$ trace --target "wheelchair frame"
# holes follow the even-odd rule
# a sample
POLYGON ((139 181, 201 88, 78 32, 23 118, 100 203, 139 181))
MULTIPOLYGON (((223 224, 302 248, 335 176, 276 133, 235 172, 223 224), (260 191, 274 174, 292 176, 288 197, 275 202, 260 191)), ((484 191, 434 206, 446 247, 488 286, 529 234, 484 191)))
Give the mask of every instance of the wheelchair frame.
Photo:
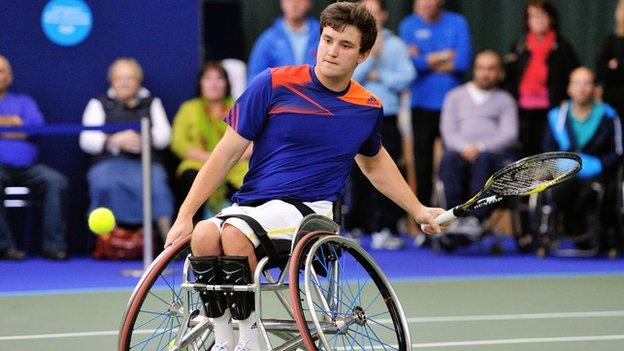
MULTIPOLYGON (((169 327, 169 321, 163 328, 161 323, 152 333, 155 339, 159 338, 156 350, 209 350, 212 336, 212 320, 205 316, 197 295, 198 291, 204 289, 227 292, 242 291, 254 293, 256 314, 260 333, 267 348, 271 350, 293 350, 299 347, 328 350, 333 349, 328 340, 350 333, 352 327, 365 326, 368 321, 365 309, 369 308, 373 302, 364 308, 354 302, 347 313, 339 313, 340 305, 340 294, 346 291, 340 287, 342 277, 339 259, 326 261, 328 288, 324 289, 316 272, 318 251, 328 247, 356 256, 356 263, 364 266, 370 279, 383 297, 380 301, 389 312, 394 327, 397 345, 384 344, 375 333, 376 338, 381 344, 380 349, 411 350, 411 339, 407 322, 399 301, 387 278, 369 254, 355 242, 337 235, 339 227, 329 218, 318 215, 309 215, 302 220, 296 232, 288 259, 276 278, 268 269, 271 265, 269 257, 260 258, 254 274, 254 283, 246 285, 209 285, 192 282, 190 263, 187 255, 182 268, 182 281, 179 285, 180 294, 173 293, 173 300, 161 315, 165 318, 170 317, 179 321, 179 325, 169 327), (272 291, 291 319, 263 318, 263 291, 272 291), (270 334, 284 341, 278 345, 271 339, 270 334), (299 280, 302 269, 304 276, 304 287, 300 287, 299 280), (283 293, 284 289, 290 291, 290 301, 283 293), (314 297, 321 300, 321 304, 313 302, 314 297), (163 340, 168 332, 171 340, 163 340), (304 267, 299 266, 305 255, 304 267)), ((154 283, 175 257, 189 248, 190 236, 165 250, 152 264, 137 285, 129 301, 120 329, 118 350, 134 350, 131 340, 133 335, 142 335, 145 331, 134 328, 146 298, 151 294, 164 302, 162 298, 151 292, 154 283)), ((141 350, 152 350, 145 347, 151 338, 134 345, 141 350)), ((370 340, 371 349, 377 349, 370 340)))

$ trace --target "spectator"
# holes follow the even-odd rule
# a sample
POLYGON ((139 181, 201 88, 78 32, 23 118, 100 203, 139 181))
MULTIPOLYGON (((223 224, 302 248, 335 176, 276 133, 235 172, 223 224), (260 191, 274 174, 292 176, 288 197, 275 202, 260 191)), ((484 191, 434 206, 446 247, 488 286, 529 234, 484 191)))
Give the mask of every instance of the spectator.
MULTIPOLYGON (((497 84, 505 77, 501 57, 493 50, 483 50, 475 56, 472 81, 451 90, 445 98, 441 117, 441 132, 446 150, 441 161, 439 176, 444 185, 447 206, 450 208, 460 204, 481 189, 490 175, 502 166, 505 161, 513 157, 512 148, 517 141, 518 127, 517 107, 513 98, 510 94, 498 88, 497 84)), ((464 218, 463 223, 474 225, 485 219, 489 212, 486 207, 472 212, 478 221, 464 218)))
MULTIPOLYGON (((415 71, 411 62, 405 45, 400 38, 384 27, 388 14, 380 0, 362 0, 377 22, 377 37, 375 43, 367 60, 356 68, 353 78, 382 100, 384 107, 384 116, 381 134, 384 145, 395 163, 399 163, 402 155, 402 139, 397 126, 400 93, 407 88, 415 77, 415 71)), ((351 202, 354 206, 349 212, 349 222, 354 222, 360 224, 362 229, 373 232, 372 248, 398 249, 404 246, 404 241, 398 236, 397 222, 405 214, 398 206, 374 189, 358 168, 354 167, 351 174, 352 188, 351 202)))
POLYGON ((528 0, 523 15, 524 36, 513 44, 510 53, 505 56, 507 75, 506 88, 516 97, 519 107, 520 128, 519 135, 521 147, 520 153, 522 157, 539 153, 543 138, 548 110, 560 104, 566 97, 566 88, 571 71, 578 66, 577 56, 572 46, 559 32, 559 23, 557 10, 549 0, 528 0))
POLYGON ((270 67, 307 64, 314 65, 316 60, 316 50, 319 40, 319 22, 315 19, 306 16, 311 8, 312 0, 279 0, 283 16, 275 20, 272 26, 263 32, 257 40, 252 49, 248 63, 248 73, 247 78, 249 83, 258 73, 270 67))
POLYGON ((600 50, 596 62, 598 81, 602 86, 603 92, 603 100, 615 108, 619 115, 624 114, 624 0, 620 0, 615 11, 615 32, 607 37, 600 50))
POLYGON ((440 112, 444 98, 447 92, 461 83, 463 75, 470 68, 471 48, 469 28, 466 19, 458 14, 442 10, 443 0, 414 0, 414 13, 403 20, 399 28, 400 37, 406 42, 413 63, 417 71, 417 78, 411 85, 411 98, 414 152, 418 197, 424 204, 429 205, 431 201, 433 164, 433 146, 436 138, 440 135, 439 128, 440 112))
MULTIPOLYGON (((608 105, 595 100, 595 75, 588 67, 581 67, 574 70, 571 74, 567 91, 571 99, 560 106, 551 110, 548 116, 548 126, 544 147, 548 151, 570 151, 579 153, 583 162, 582 168, 577 177, 552 189, 553 199, 557 208, 563 216, 566 233, 576 238, 578 243, 598 237, 601 229, 600 208, 607 210, 614 210, 616 205, 615 198, 617 190, 605 191, 604 207, 597 203, 597 193, 591 185, 596 182, 606 186, 615 181, 615 172, 621 164, 622 148, 621 126, 615 110, 608 105)), ((607 220, 615 218, 618 213, 605 217, 607 220)))
MULTIPOLYGON (((120 223, 134 225, 142 223, 143 217, 141 165, 141 136, 134 130, 129 129, 110 134, 99 131, 85 131, 80 134, 80 145, 83 150, 93 156, 94 163, 89 170, 87 176, 89 188, 91 210, 97 207, 106 207, 111 209, 120 223)), ((83 126, 102 126, 106 124, 139 122, 142 117, 149 116, 152 125, 151 130, 153 147, 161 150, 169 144, 171 129, 160 99, 152 96, 150 92, 142 86, 143 72, 136 60, 129 58, 119 58, 111 65, 108 72, 108 79, 111 85, 106 94, 90 100, 83 114, 83 126)), ((154 153, 154 160, 152 164, 152 180, 153 214, 156 219, 157 229, 163 237, 168 231, 173 210, 173 197, 167 183, 167 176, 164 168, 158 161, 158 155, 154 153)))
MULTIPOLYGON (((66 246, 66 225, 63 212, 67 199, 68 180, 60 173, 42 164, 37 163, 38 152, 36 146, 22 133, 0 133, 0 259, 20 260, 25 258, 25 252, 16 248, 13 241, 13 236, 8 225, 4 206, 1 202, 5 187, 12 185, 21 185, 29 187, 36 195, 42 197, 42 209, 43 221, 42 226, 43 239, 42 248, 44 257, 49 259, 62 260, 67 259, 66 246)), ((14 79, 9 61, 4 57, 0 55, 0 126, 26 126, 35 127, 44 125, 44 119, 36 103, 30 96, 9 92, 8 89, 14 79)))
MULTIPOLYGON (((227 74, 222 65, 217 62, 209 62, 203 67, 198 78, 197 97, 182 104, 176 115, 173 123, 171 148, 181 161, 176 173, 180 199, 184 200, 198 172, 224 134, 228 125, 222 120, 234 104, 227 74)), ((217 189, 208 200, 209 209, 214 213, 218 212, 223 205, 223 201, 229 198, 228 194, 240 187, 249 163, 245 160, 237 163, 226 178, 226 184, 217 189)), ((194 217, 195 224, 204 217, 202 212, 198 211, 194 217)))

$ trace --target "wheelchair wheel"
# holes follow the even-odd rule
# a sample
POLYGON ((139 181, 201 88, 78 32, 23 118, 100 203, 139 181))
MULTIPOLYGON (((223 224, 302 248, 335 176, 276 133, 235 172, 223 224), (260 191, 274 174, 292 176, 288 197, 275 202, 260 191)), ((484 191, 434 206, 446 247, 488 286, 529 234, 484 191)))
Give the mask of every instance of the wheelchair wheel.
POLYGON ((186 258, 190 252, 190 236, 164 250, 154 261, 143 275, 136 287, 130 299, 121 324, 118 347, 118 351, 143 350, 210 350, 214 341, 212 329, 207 327, 207 320, 204 316, 204 324, 200 326, 191 322, 192 317, 200 317, 202 304, 198 294, 193 290, 187 291, 180 288, 183 278, 183 269, 186 258), (186 343, 185 347, 178 347, 180 342, 175 340, 181 335, 180 331, 193 331, 184 335, 192 335, 192 340, 186 343))
POLYGON ((407 322, 399 301, 388 280, 369 254, 355 242, 330 233, 317 232, 309 234, 298 243, 291 257, 289 275, 291 301, 295 315, 295 319, 307 350, 363 349, 370 350, 411 350, 411 342, 407 322))

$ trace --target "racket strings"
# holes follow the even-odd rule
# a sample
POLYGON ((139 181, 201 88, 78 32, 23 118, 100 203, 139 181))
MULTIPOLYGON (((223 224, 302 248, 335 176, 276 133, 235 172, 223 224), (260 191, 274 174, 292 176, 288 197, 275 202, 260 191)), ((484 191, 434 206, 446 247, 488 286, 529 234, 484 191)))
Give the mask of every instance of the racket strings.
POLYGON ((575 174, 580 165, 576 159, 570 158, 548 158, 533 160, 519 165, 501 174, 493 180, 490 190, 492 193, 500 195, 524 195, 545 184, 556 183, 567 178, 569 176, 575 174))

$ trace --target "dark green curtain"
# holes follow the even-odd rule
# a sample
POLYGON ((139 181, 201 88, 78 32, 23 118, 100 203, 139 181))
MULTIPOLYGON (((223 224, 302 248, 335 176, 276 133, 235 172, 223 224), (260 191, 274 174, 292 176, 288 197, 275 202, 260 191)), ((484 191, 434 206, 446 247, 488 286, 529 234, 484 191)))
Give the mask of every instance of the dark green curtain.
MULTIPOLYGON (((521 25, 521 14, 525 2, 521 0, 447 0, 445 5, 447 9, 463 14, 469 22, 474 50, 489 48, 494 49, 502 54, 508 50, 512 42, 522 34, 521 25)), ((562 34, 572 42, 582 62, 587 65, 593 66, 597 51, 606 35, 613 32, 614 12, 617 0, 552 0, 559 11, 562 34)), ((279 0, 237 0, 243 3, 244 18, 245 46, 248 54, 254 41, 261 32, 271 24, 274 18, 280 15, 279 0)), ((407 0, 385 0, 384 3, 389 12, 388 28, 396 30, 401 19, 412 12, 413 6, 413 1, 407 0)), ((312 15, 318 17, 322 9, 334 1, 328 0, 315 0, 312 15)))

